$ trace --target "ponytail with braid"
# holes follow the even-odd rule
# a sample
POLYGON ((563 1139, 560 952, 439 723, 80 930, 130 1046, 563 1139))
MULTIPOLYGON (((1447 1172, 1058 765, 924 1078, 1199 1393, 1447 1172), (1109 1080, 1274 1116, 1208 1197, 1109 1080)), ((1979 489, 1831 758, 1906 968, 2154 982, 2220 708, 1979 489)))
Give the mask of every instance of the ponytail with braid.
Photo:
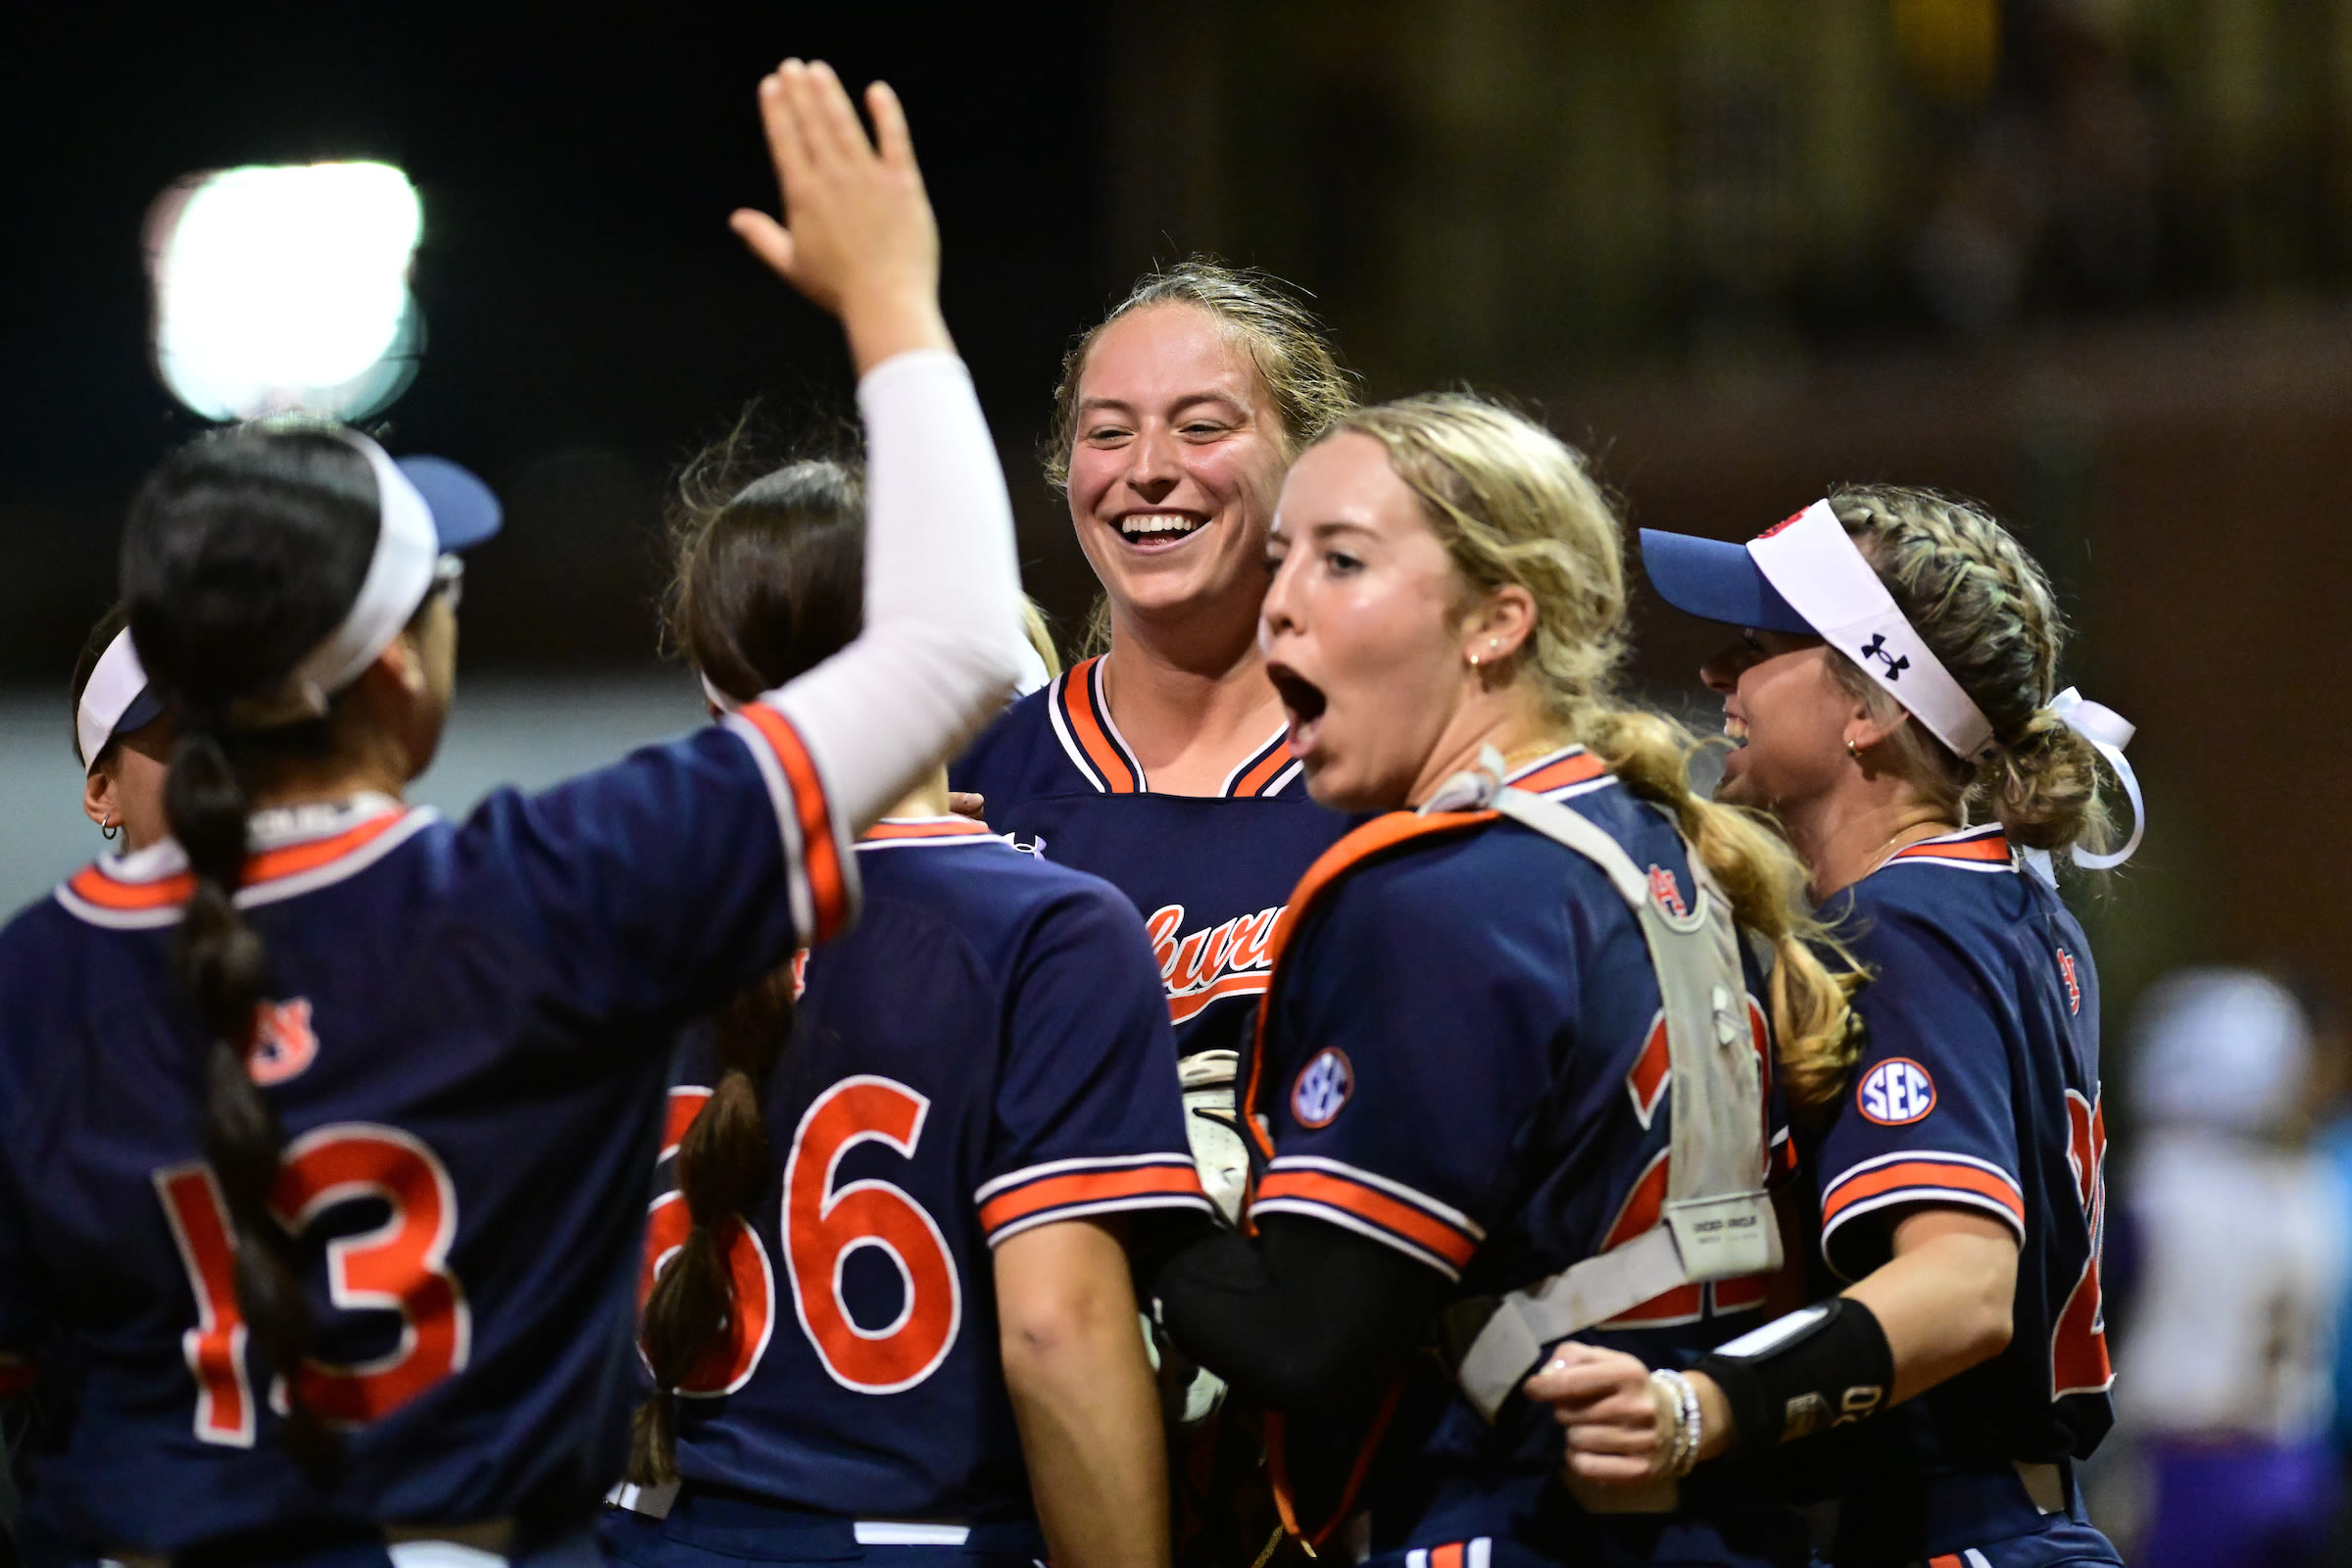
POLYGON ((226 1201, 236 1245, 235 1293, 254 1349, 286 1388, 286 1446, 315 1478, 333 1465, 335 1437, 304 1398, 301 1371, 311 1336, 310 1310, 288 1235, 270 1210, 285 1136, 277 1111, 248 1069, 256 1020, 270 982, 269 946, 233 902, 244 871, 252 778, 274 764, 328 753, 335 743, 333 714, 260 733, 239 733, 227 719, 233 704, 272 689, 335 627, 359 591, 374 543, 378 507, 366 459, 346 442, 318 427, 277 424, 222 431, 181 449, 157 468, 131 506, 122 551, 122 592, 140 662, 180 710, 177 744, 165 784, 165 812, 196 884, 171 948, 174 976, 191 997, 207 1039, 202 1063, 202 1148, 226 1201))
MULTIPOLYGON (((861 625, 863 489, 858 469, 829 459, 798 463, 742 485, 744 434, 740 429, 688 466, 673 524, 675 573, 665 615, 670 637, 716 692, 737 703, 783 684, 853 641, 861 625)), ((677 1396, 706 1358, 722 1353, 734 1322, 733 1278, 726 1255, 740 1219, 775 1176, 763 1109, 766 1087, 792 1029, 796 985, 788 966, 775 971, 733 999, 714 1019, 718 1082, 679 1142, 674 1172, 692 1225, 684 1245, 662 1265, 642 1312, 642 1345, 657 1387, 633 1419, 628 1480, 657 1486, 676 1478, 677 1396)))

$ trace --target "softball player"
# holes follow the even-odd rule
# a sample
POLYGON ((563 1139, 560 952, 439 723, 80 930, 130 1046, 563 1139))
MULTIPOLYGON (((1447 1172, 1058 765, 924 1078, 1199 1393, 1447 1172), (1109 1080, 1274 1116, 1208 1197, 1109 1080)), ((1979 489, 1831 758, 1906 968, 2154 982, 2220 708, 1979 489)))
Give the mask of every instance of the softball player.
MULTIPOLYGON (((662 1144, 676 1183, 653 1207, 643 1341, 661 1386, 640 1424, 636 1475, 648 1484, 606 1530, 615 1554, 648 1564, 831 1560, 944 1562, 943 1545, 988 1561, 1083 1565, 1165 1562, 1168 1541, 1159 1411, 1119 1235, 1130 1215, 1207 1210, 1185 1138, 1170 1027, 1139 915, 1107 883, 1022 854, 979 824, 947 813, 944 770, 904 801, 858 845, 865 905, 858 931, 735 1003, 690 1050, 662 1144), (728 1303, 723 1319, 689 1320, 707 1295, 728 1303)), ((683 532, 671 629, 723 711, 830 656, 856 631, 863 531, 860 488, 848 469, 817 461, 763 476, 683 532)))
POLYGON ((152 690, 133 648, 122 608, 119 605, 100 618, 77 660, 71 690, 76 758, 85 767, 84 811, 109 841, 121 840, 124 853, 140 851, 168 835, 163 807, 163 785, 173 736, 159 694, 152 690))
POLYGON ((1262 542, 1288 460, 1351 404, 1350 388, 1317 323, 1286 293, 1259 276, 1198 261, 1149 275, 1070 352, 1058 390, 1048 478, 1066 495, 1078 539, 1105 591, 1109 652, 1089 658, 1011 709, 953 768, 955 788, 983 795, 989 824, 1047 858, 1098 873, 1121 888, 1144 914, 1156 951, 1182 1054, 1235 1050, 1265 985, 1271 929, 1291 885, 1347 823, 1307 799, 1285 748, 1280 703, 1264 676, 1254 626, 1266 580, 1262 542))
POLYGON ((745 213, 735 226, 777 270, 845 323, 873 461, 866 632, 836 660, 708 730, 527 799, 501 791, 460 826, 398 800, 437 743, 454 677, 456 567, 444 553, 488 531, 494 512, 436 511, 375 444, 335 426, 249 426, 195 443, 165 462, 134 501, 123 548, 123 591, 140 659, 180 726, 165 795, 173 840, 85 870, 0 934, 0 1349, 26 1358, 57 1338, 83 1371, 71 1442, 42 1471, 39 1506, 65 1537, 128 1562, 350 1563, 594 1560, 593 1508, 621 1466, 639 1215, 673 1031, 853 917, 858 878, 849 843, 997 706, 1012 674, 1004 630, 1018 612, 1008 508, 987 428, 936 310, 936 239, 896 100, 872 88, 879 156, 831 72, 790 62, 760 92, 793 228, 745 213))
POLYGON ((1726 1472, 1614 1519, 1588 1514, 1560 1488, 1556 1435, 1514 1391, 1550 1344, 1581 1331, 1663 1356, 1694 1353, 1757 1320, 1780 1256, 1766 1180, 1787 1153, 1771 1123, 1769 995, 1781 1000, 1787 1052, 1804 1072, 1842 1049, 1842 989, 1800 942, 1800 871, 1783 846, 1741 816, 1690 796, 1682 776, 1690 738, 1610 695, 1624 610, 1618 523, 1575 454, 1527 419, 1470 397, 1440 394, 1352 414, 1298 462, 1283 489, 1262 636, 1289 717, 1288 745, 1318 800, 1347 810, 1410 806, 1365 823, 1321 858, 1292 897, 1242 1094, 1255 1147, 1249 1228, 1188 1248, 1155 1280, 1156 1310, 1180 1347, 1281 1413, 1273 1444, 1287 1524, 1319 1549, 1339 1541, 1378 1563, 1443 1564, 1622 1560, 1804 1562, 1802 1532, 1751 1477, 1726 1472), (1451 1381, 1414 1350, 1442 1307, 1458 1366, 1451 1381), (1735 937, 1734 912, 1783 955, 1775 988, 1735 937))
MULTIPOLYGON (((1699 1453, 1760 1453, 1818 1431, 1829 1435, 1791 1457, 1827 1476, 1839 1504, 1830 1557, 1839 1564, 2032 1565, 2118 1560, 2084 1516, 2072 1472, 2113 1422, 2099 1268, 2106 1137, 2098 1079, 2099 982, 2082 930, 2053 890, 2049 855, 2103 868, 2131 853, 2094 854, 2107 832, 2098 769, 2102 756, 2139 805, 2123 752, 2131 726, 2056 683, 2063 625, 2042 572, 1989 515, 1924 490, 1842 490, 1744 546, 1644 532, 1644 562, 1662 596, 1690 612, 1747 628, 1745 642, 1705 665, 1734 740, 1721 796, 1776 811, 1810 867, 1822 913, 1876 977, 1856 1003, 1868 1045, 1811 1154, 1823 1259, 1844 1290, 1702 1357, 1690 1379, 1697 1394, 1699 1453)), ((1642 1371, 1591 1351, 1546 1369, 1533 1390, 1560 1401, 1576 1469, 1593 1477, 1654 1469, 1658 1432, 1642 1371)))
MULTIPOLYGON (((1229 1219, 1236 1213, 1248 1164, 1233 1117, 1234 1063, 1270 973, 1271 938, 1291 887, 1348 823, 1308 799, 1285 748, 1280 703, 1265 677, 1255 630, 1265 583, 1264 536, 1287 463, 1354 400, 1323 329, 1292 296, 1261 275, 1199 260, 1149 274, 1065 358, 1049 448, 1048 479, 1066 496, 1076 536, 1104 590, 1094 635, 1102 651, 1014 706, 952 770, 956 789, 982 795, 987 821, 1038 856, 1104 877, 1127 895, 1146 918, 1176 1032, 1193 1144, 1209 1194, 1229 1219)), ((1186 1562, 1252 1557, 1274 1526, 1259 1484, 1249 1481, 1261 1445, 1240 1412, 1204 1427, 1223 1390, 1166 1358, 1171 1413, 1200 1429, 1181 1446, 1175 1491, 1186 1562)))

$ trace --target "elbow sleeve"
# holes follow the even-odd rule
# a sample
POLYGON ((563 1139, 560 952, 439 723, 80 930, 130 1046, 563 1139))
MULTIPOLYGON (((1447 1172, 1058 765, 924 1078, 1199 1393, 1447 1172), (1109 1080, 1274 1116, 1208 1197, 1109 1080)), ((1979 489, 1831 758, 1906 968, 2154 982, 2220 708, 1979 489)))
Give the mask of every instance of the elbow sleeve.
POLYGON ((1379 1398, 1387 1368, 1421 1343, 1446 1286, 1438 1273, 1386 1246, 1314 1219, 1269 1215, 1256 1239, 1223 1231, 1176 1253, 1154 1281, 1154 1309, 1180 1349, 1250 1396, 1285 1411, 1347 1415, 1379 1398))

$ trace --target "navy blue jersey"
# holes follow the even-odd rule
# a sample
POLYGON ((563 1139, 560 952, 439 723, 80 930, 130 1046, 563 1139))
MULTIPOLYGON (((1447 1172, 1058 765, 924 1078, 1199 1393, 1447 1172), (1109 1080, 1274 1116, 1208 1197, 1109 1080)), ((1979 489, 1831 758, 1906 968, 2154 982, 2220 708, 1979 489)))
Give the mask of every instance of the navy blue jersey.
POLYGON ((1852 1087, 1811 1154, 1821 1198, 1823 1257, 1842 1280, 1860 1279, 1889 1257, 1887 1214, 1918 1203, 1957 1205, 1989 1213, 2016 1230, 2021 1246, 2011 1343, 2002 1353, 1868 1423, 1853 1451, 1865 1463, 1899 1463, 1912 1469, 2086 1457, 2113 1422, 2098 1264, 2106 1137, 2098 1093, 2098 981, 2082 929, 2047 883, 2020 869, 1997 824, 1908 846, 1821 912, 1877 976, 1856 1001, 1868 1037, 1852 1087))
MULTIPOLYGON (((1244 1092, 1262 1132, 1250 1215, 1303 1215, 1355 1231, 1429 1266, 1470 1298, 1527 1286, 1655 1226, 1666 1191, 1673 1093, 1659 989, 1640 923, 1596 864, 1530 829, 1488 812, 1379 817, 1323 858, 1298 892, 1244 1092)), ((1592 1545, 1593 1528, 1558 1491, 1559 1435, 1547 1411, 1513 1399, 1493 1429, 1420 1357, 1359 1501, 1370 1500, 1375 1551, 1489 1537, 1515 1540, 1559 1561, 1592 1545)), ((1572 748, 1521 773, 1520 786, 1568 802, 1649 868, 1653 896, 1672 907, 1696 895, 1683 845, 1662 813, 1635 799, 1587 753, 1572 748)), ((1681 1364, 1756 1321, 1767 1282, 1755 1277, 1677 1289, 1587 1336, 1658 1364, 1681 1364)), ((1707 1560, 1742 1560, 1709 1534, 1731 1515, 1774 1540, 1764 1555, 1803 1561, 1798 1536, 1762 1491, 1740 1472, 1687 1484, 1690 1516, 1661 1527, 1707 1560)), ((1771 1046, 1760 973, 1749 960, 1750 1014, 1759 1072, 1769 1086, 1771 1046)), ((1789 1145, 1766 1128, 1767 1162, 1785 1172, 1789 1145)))
POLYGON ((154 1552, 284 1520, 460 1521, 588 1507, 617 1472, 635 1383, 628 1339, 647 1166, 654 1152, 670 1041, 687 1021, 851 916, 857 874, 808 755, 782 716, 757 704, 727 723, 532 797, 496 793, 460 827, 380 797, 261 814, 238 905, 268 944, 270 981, 249 1062, 289 1137, 273 1201, 310 1287, 314 1356, 300 1371, 309 1404, 344 1431, 342 1461, 322 1486, 304 1477, 285 1448, 236 1305, 230 1222, 200 1147, 207 1039, 167 959, 191 878, 172 843, 86 869, 0 934, 0 1347, 26 1361, 53 1346, 82 1372, 71 1442, 41 1471, 38 1506, 68 1540, 154 1552))
POLYGON ((1270 940, 1289 894, 1315 858, 1347 832, 1350 820, 1310 801, 1281 730, 1230 775, 1216 798, 1154 794, 1110 718, 1102 688, 1103 659, 1090 659, 1014 705, 951 771, 953 787, 985 795, 988 823, 1046 858, 1099 875, 1122 890, 1143 914, 1155 951, 1181 1054, 1242 1046, 1270 973, 1270 940))
MULTIPOLYGON (((797 1030, 769 1087, 768 1125, 778 1166, 760 1200, 728 1236, 739 1304, 732 1342, 690 1381, 679 1418, 678 1467, 685 1478, 752 1491, 783 1504, 854 1516, 1000 1518, 1028 1515, 1031 1496, 1002 1372, 990 1257, 994 1245, 1040 1224, 1149 1209, 1208 1210, 1186 1141, 1171 1029, 1140 918, 1108 884, 1020 853, 977 823, 952 818, 883 822, 858 848, 865 901, 861 925, 848 939, 807 956, 797 1030)), ((665 1160, 709 1091, 713 1056, 707 1040, 689 1047, 685 1085, 673 1091, 665 1160)), ((681 1196, 656 1200, 643 1286, 689 1228, 681 1196)))

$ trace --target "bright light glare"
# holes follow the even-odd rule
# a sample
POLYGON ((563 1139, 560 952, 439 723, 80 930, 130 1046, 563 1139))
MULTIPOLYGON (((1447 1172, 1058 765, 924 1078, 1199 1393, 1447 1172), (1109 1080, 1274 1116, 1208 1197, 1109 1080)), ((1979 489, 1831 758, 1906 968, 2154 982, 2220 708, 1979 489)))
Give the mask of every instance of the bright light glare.
POLYGON ((159 200, 151 219, 148 248, 156 298, 155 350, 159 374, 178 399, 207 417, 228 419, 293 410, 355 418, 388 403, 408 381, 416 321, 407 278, 422 226, 418 196, 400 170, 374 162, 235 169, 186 179, 159 200))

